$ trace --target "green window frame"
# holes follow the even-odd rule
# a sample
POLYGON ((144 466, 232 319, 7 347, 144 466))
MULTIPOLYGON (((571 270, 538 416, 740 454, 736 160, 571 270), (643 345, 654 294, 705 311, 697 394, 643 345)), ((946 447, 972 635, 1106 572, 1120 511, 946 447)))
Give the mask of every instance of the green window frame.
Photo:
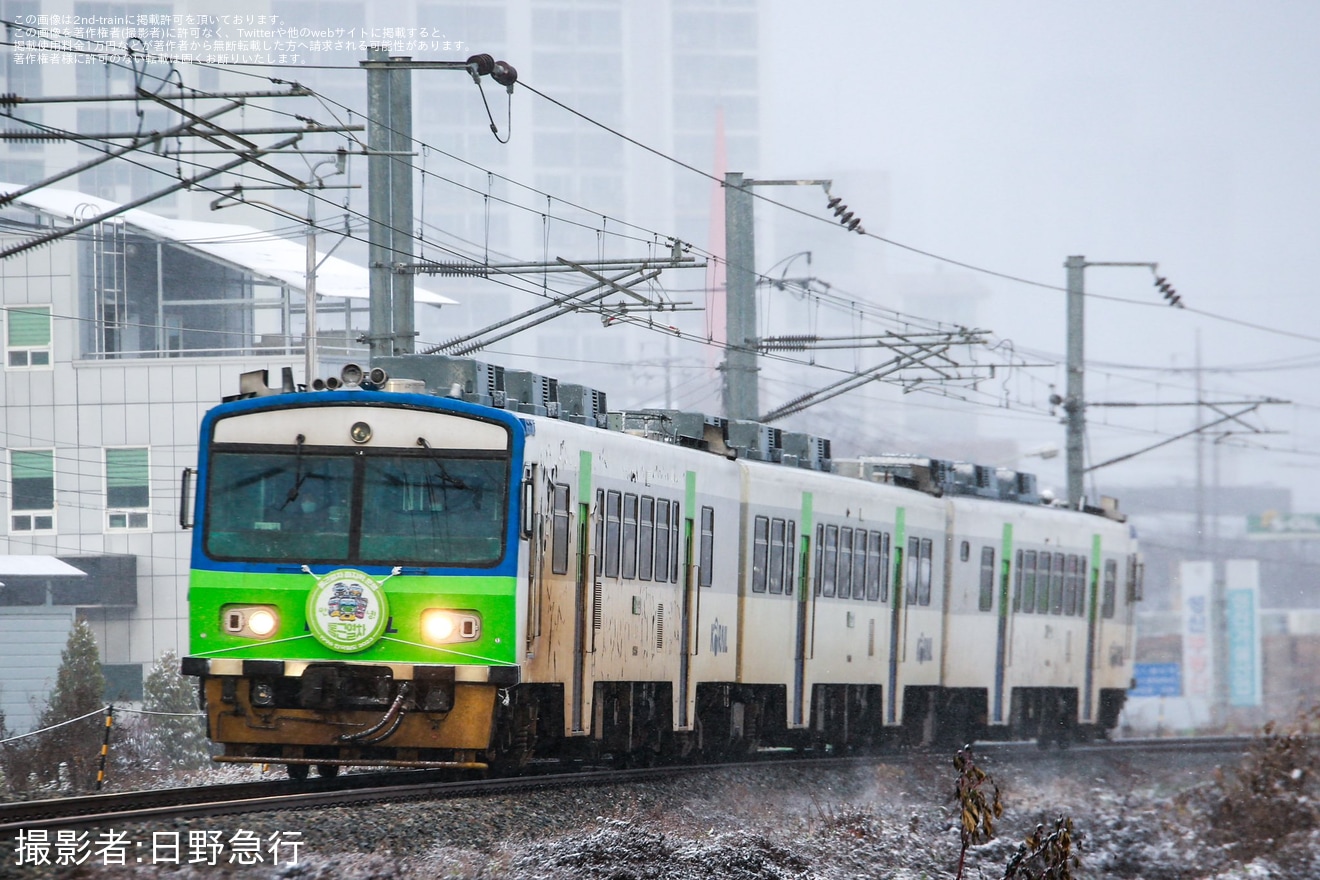
POLYGON ((5 310, 5 326, 6 366, 12 369, 44 369, 51 367, 51 311, 49 306, 15 306, 5 310))
POLYGON ((127 448, 105 448, 104 453, 107 529, 118 531, 148 529, 150 525, 150 511, 149 450, 145 447, 127 448))
POLYGON ((10 527, 13 532, 54 531, 55 490, 54 471, 54 450, 40 450, 11 450, 10 457, 11 516, 10 527))

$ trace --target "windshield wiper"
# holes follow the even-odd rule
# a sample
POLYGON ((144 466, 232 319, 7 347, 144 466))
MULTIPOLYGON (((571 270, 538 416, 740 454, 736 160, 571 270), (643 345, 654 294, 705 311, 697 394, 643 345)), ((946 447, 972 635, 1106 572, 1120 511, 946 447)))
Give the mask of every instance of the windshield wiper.
POLYGON ((302 463, 302 452, 305 441, 305 435, 299 433, 296 438, 295 482, 290 489, 284 502, 278 508, 283 511, 287 506, 298 498, 301 487, 308 475, 303 472, 302 463))

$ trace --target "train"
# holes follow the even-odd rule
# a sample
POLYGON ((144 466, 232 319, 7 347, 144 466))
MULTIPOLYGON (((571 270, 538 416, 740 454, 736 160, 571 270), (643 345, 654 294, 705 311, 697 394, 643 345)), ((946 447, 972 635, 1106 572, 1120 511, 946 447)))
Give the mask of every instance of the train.
POLYGON ((1135 533, 1113 500, 1068 509, 1038 491, 1032 474, 902 453, 834 459, 828 439, 757 423, 664 409, 610 411, 602 391, 468 358, 401 354, 297 387, 288 368, 274 388, 265 370, 242 375, 239 393, 210 409, 201 423, 197 467, 185 470, 180 518, 192 532, 188 599, 190 643, 181 671, 196 678, 216 761, 284 765, 292 778, 335 775, 342 766, 440 768, 516 772, 535 762, 598 759, 629 763, 736 758, 775 748, 822 754, 992 739, 1035 739, 1044 746, 1105 738, 1116 727, 1133 675, 1134 609, 1141 597, 1142 563, 1135 533))

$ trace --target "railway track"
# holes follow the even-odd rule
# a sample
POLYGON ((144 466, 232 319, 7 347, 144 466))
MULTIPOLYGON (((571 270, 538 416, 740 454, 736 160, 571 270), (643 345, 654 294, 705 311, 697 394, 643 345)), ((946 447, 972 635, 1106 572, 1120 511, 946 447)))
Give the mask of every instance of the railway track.
MULTIPOLYGON (((678 775, 710 772, 730 764, 675 764, 658 767, 622 770, 542 765, 533 774, 506 778, 457 780, 438 771, 406 771, 353 775, 300 782, 272 781, 117 793, 0 804, 0 832, 7 836, 26 828, 73 829, 161 820, 335 807, 374 802, 441 799, 576 786, 598 786, 657 780, 678 775)), ((1182 739, 1127 740, 1075 746, 1070 750, 1080 755, 1093 752, 1112 754, 1154 752, 1221 754, 1227 758, 1244 753, 1252 741, 1251 737, 1201 737, 1182 739)), ((919 752, 894 752, 845 757, 805 757, 791 753, 762 755, 762 761, 782 765, 789 763, 820 767, 910 760, 916 754, 929 755, 932 760, 946 760, 948 750, 930 750, 919 752)), ((976 752, 991 761, 1031 760, 1042 755, 1035 743, 977 743, 976 752)))

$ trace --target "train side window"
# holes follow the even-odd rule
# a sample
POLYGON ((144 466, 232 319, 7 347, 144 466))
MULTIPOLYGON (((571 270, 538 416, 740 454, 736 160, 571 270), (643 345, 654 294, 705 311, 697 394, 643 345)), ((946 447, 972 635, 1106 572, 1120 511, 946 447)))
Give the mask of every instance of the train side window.
POLYGON ((878 600, 886 604, 889 600, 890 574, 890 549, 891 537, 888 532, 876 533, 880 540, 879 575, 879 591, 878 600))
POLYGON ((1061 612, 1066 615, 1073 615, 1076 601, 1079 557, 1074 554, 1069 554, 1066 558, 1066 564, 1061 601, 1061 612))
POLYGON ((795 569, 795 561, 797 553, 796 538, 796 526, 795 521, 789 520, 786 525, 784 580, 785 586, 784 593, 791 598, 796 594, 795 569))
POLYGON ((839 565, 837 573, 836 593, 839 598, 850 598, 852 593, 853 537, 853 528, 843 526, 840 530, 839 541, 839 565))
POLYGON ((767 586, 769 543, 769 519, 764 516, 756 516, 754 520, 752 566, 752 580, 751 587, 753 592, 760 593, 766 592, 767 586))
POLYGON ((680 503, 676 501, 671 504, 672 517, 670 535, 670 583, 678 583, 680 570, 683 564, 679 547, 681 519, 680 503))
POLYGON ((908 605, 916 604, 918 592, 918 576, 920 561, 920 539, 913 537, 908 540, 906 567, 906 582, 904 602, 908 605))
POLYGON ((622 497, 620 492, 611 490, 606 493, 605 534, 604 561, 604 576, 612 578, 618 577, 620 568, 620 553, 621 509, 622 497))
POLYGON ((1101 613, 1105 619, 1113 618, 1115 614, 1117 578, 1117 560, 1110 559, 1105 561, 1104 566, 1103 597, 1101 613))
POLYGON ((650 496, 642 496, 640 500, 640 508, 638 538, 638 579, 649 582, 652 578, 654 559, 655 516, 655 499, 650 496))
POLYGON ((862 600, 866 599, 867 583, 868 549, 868 532, 858 529, 854 536, 852 584, 852 597, 857 600, 862 600))
POLYGON ((824 528, 824 524, 818 524, 816 528, 815 553, 814 565, 815 575, 815 585, 814 592, 816 596, 821 596, 823 587, 823 558, 824 528))
POLYGON ((965 562, 969 561, 970 557, 970 542, 966 540, 963 540, 960 545, 960 561, 965 562))
POLYGON ((1014 560, 1014 587, 1012 601, 1012 609, 1015 613, 1021 609, 1023 577, 1023 564, 1024 550, 1018 549, 1015 554, 1014 560))
POLYGON ((834 597, 836 590, 838 527, 833 525, 826 525, 824 533, 824 540, 822 546, 823 567, 822 576, 822 595, 826 597, 834 597))
POLYGON ((604 536, 604 525, 605 493, 603 489, 597 489, 596 494, 595 529, 593 552, 594 560, 594 576, 598 578, 602 576, 603 570, 604 536))
POLYGON ((553 574, 566 574, 568 570, 569 550, 569 489, 568 485, 552 484, 552 536, 551 567, 553 574))
POLYGON ((994 560, 995 554, 992 546, 983 546, 981 553, 980 586, 978 607, 979 611, 991 611, 993 605, 994 571, 994 560))
POLYGON ((637 571, 638 496, 631 493, 624 494, 623 513, 622 546, 622 576, 626 579, 635 579, 637 571))
POLYGON ((1050 579, 1052 568, 1052 555, 1047 552, 1041 552, 1038 558, 1038 571, 1035 613, 1048 613, 1049 601, 1050 579))
POLYGON ((782 594, 784 590, 785 545, 785 523, 784 519, 774 518, 770 524, 770 537, 768 583, 768 591, 772 594, 782 594))
POLYGON ((866 578, 865 585, 865 596, 868 601, 878 601, 880 596, 880 577, 883 566, 880 555, 880 548, 882 537, 880 532, 870 532, 867 544, 866 578))
POLYGON ((666 499, 656 499, 655 516, 655 538, 654 577, 657 582, 664 582, 668 580, 669 568, 670 534, 671 530, 670 519, 670 501, 666 499))
POLYGON ((1029 550, 1025 552, 1023 564, 1022 579, 1023 584, 1021 609, 1027 613, 1033 613, 1035 609, 1036 589, 1036 582, 1037 552, 1029 550))
MULTIPOLYGON (((1054 614, 1059 614, 1062 610, 1065 556, 1061 553, 1055 553, 1050 578, 1048 612, 1054 614)), ((1046 608, 1040 608, 1041 613, 1045 613, 1046 608)), ((1041 598, 1039 591, 1037 599, 1041 598)))
POLYGON ((1087 613, 1086 607, 1090 591, 1091 573, 1087 558, 1079 555, 1077 559, 1078 583, 1077 594, 1075 598, 1073 613, 1077 616, 1085 617, 1087 613))
POLYGON ((703 506, 701 510, 700 531, 699 568, 698 581, 700 587, 710 587, 713 582, 713 561, 714 511, 712 507, 703 506))
POLYGON ((919 571, 918 600, 918 605, 927 606, 931 604, 933 558, 933 543, 931 539, 921 539, 921 555, 919 571))

